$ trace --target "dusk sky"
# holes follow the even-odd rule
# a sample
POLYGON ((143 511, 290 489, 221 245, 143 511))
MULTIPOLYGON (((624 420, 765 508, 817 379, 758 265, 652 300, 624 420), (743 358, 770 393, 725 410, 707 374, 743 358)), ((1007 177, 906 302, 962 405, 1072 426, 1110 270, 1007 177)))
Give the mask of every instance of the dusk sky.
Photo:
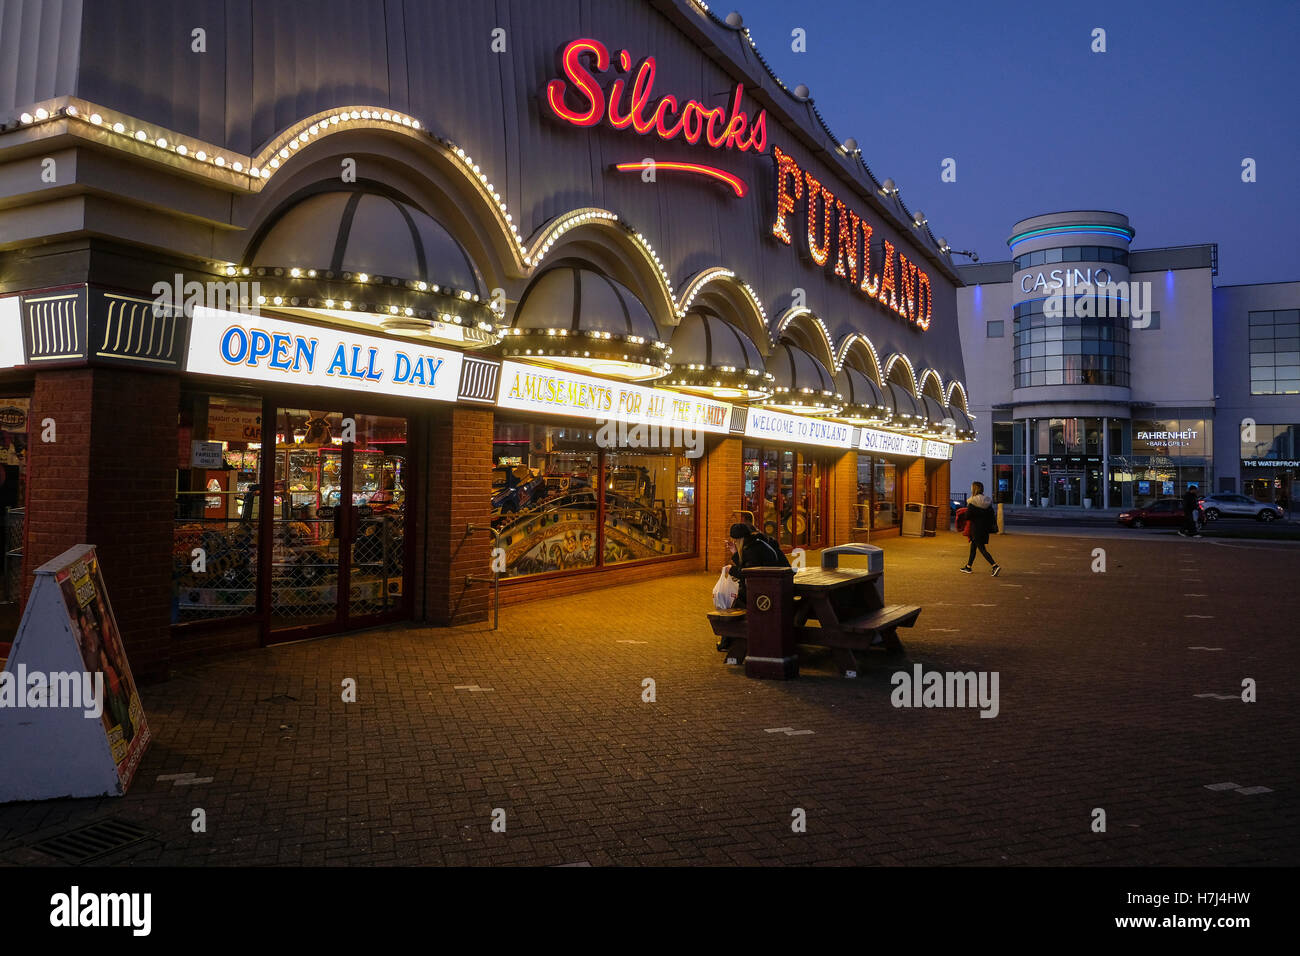
POLYGON ((1094 208, 1125 213, 1136 231, 1133 249, 1217 241, 1220 246, 1218 284, 1300 280, 1300 54, 1300 2, 1264 2, 1241 6, 1204 2, 973 3, 942 0, 920 4, 868 4, 851 0, 736 0, 712 5, 717 14, 739 11, 764 56, 788 86, 805 83, 836 137, 856 139, 877 179, 894 178, 909 209, 924 211, 935 234, 989 262, 1009 258, 1006 240, 1016 220, 1053 211, 1094 208), (956 183, 940 182, 941 161, 950 156, 958 162, 956 183), (791 30, 807 30, 807 53, 791 51, 791 30), (1105 28, 1107 53, 1091 53, 1092 30, 1105 28), (1255 159, 1257 182, 1242 182, 1242 160, 1255 159))

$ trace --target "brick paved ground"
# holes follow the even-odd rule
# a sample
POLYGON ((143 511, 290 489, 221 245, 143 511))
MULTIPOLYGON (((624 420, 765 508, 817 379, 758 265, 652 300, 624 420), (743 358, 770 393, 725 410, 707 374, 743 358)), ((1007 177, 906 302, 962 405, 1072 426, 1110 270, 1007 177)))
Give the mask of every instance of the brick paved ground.
POLYGON ((1295 686, 1298 548, 1138 534, 1124 538, 1006 535, 991 545, 1006 573, 959 575, 965 540, 946 533, 935 540, 886 540, 887 599, 925 605, 903 663, 873 663, 856 682, 836 676, 827 658, 813 659, 798 682, 758 682, 722 664, 704 618, 714 575, 683 576, 505 610, 501 630, 397 628, 251 652, 191 666, 142 690, 155 740, 127 797, 0 806, 0 864, 52 862, 29 845, 41 837, 105 816, 137 821, 158 835, 105 861, 140 864, 1132 864, 1271 864, 1300 862, 1300 693, 1295 686), (893 709, 888 675, 914 661, 939 670, 997 670, 1001 713, 981 720, 975 710, 893 709), (1238 694, 1244 676, 1258 681, 1258 703, 1197 697, 1197 693, 1238 694), (348 676, 359 682, 359 703, 342 704, 339 683, 348 676), (213 780, 188 786, 156 778, 182 772, 213 780), (507 833, 492 833, 489 814, 499 806, 507 813, 507 833), (207 834, 189 830, 193 807, 207 810, 207 834), (1092 548, 1106 548, 1107 573, 1092 573, 1092 548), (1090 832, 1091 811, 1107 811, 1107 833, 1090 832), (807 811, 807 833, 790 830, 795 807, 807 811), (644 677, 657 682, 657 703, 642 703, 644 677), (1267 794, 1206 789, 1226 781, 1267 794), (783 726, 812 734, 767 733, 783 726))

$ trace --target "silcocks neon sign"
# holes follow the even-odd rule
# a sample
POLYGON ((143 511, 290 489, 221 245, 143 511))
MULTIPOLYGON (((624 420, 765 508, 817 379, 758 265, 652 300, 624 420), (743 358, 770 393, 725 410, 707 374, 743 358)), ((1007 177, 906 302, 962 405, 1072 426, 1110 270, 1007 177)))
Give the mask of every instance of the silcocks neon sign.
MULTIPOLYGON (((554 115, 578 127, 592 127, 604 122, 616 129, 629 129, 640 135, 655 135, 666 142, 680 137, 693 146, 703 142, 711 148, 763 153, 767 146, 766 111, 762 109, 752 120, 743 108, 744 88, 740 83, 733 90, 729 108, 706 106, 693 98, 683 102, 669 93, 654 99, 656 61, 652 55, 639 61, 629 87, 628 77, 634 72, 629 51, 621 49, 613 59, 608 48, 597 40, 584 38, 572 41, 560 51, 560 66, 565 78, 550 81, 546 88, 546 100, 554 115), (617 72, 605 89, 596 76, 609 72, 612 66, 617 72)), ((670 163, 656 164, 656 168, 693 172, 724 181, 741 197, 747 192, 744 183, 732 174, 701 164, 670 163)), ((644 163, 623 163, 615 167, 623 171, 645 169, 644 163)))

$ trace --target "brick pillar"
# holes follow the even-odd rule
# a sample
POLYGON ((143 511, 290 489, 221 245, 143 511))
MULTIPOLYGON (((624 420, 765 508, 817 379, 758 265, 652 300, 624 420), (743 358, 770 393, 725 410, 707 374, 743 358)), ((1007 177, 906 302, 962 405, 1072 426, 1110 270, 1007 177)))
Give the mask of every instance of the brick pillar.
POLYGON ((951 510, 951 490, 950 486, 951 466, 950 461, 943 461, 937 467, 933 468, 929 476, 929 488, 930 496, 926 501, 937 506, 938 510, 937 528, 941 530, 949 528, 952 519, 951 510))
POLYGON ((904 493, 903 504, 914 502, 926 502, 926 477, 925 472, 926 458, 917 458, 909 462, 906 466, 900 465, 899 470, 902 476, 904 493))
POLYGON ((489 526, 491 518, 491 478, 494 417, 492 411, 456 406, 436 409, 426 423, 421 485, 423 496, 416 523, 418 563, 414 612, 416 618, 430 623, 452 625, 482 621, 490 617, 491 593, 488 584, 465 584, 467 575, 485 577, 491 574, 491 537, 486 531, 466 532, 467 525, 489 526))
POLYGON ((141 679, 165 675, 169 663, 172 556, 178 447, 179 378, 116 368, 41 371, 36 374, 30 418, 28 496, 24 549, 24 596, 31 590, 34 569, 72 546, 84 543, 96 545, 104 579, 133 672, 141 679), (43 421, 53 419, 55 441, 42 441, 43 421))
POLYGON ((704 561, 705 569, 716 573, 730 559, 724 545, 731 524, 742 519, 734 513, 742 507, 743 489, 742 460, 742 440, 738 438, 724 438, 707 450, 700 470, 702 489, 700 496, 704 509, 699 525, 702 538, 698 549, 704 561))
POLYGON ((828 545, 844 544, 859 537, 854 530, 857 524, 858 455, 857 451, 849 451, 833 461, 831 472, 830 501, 830 516, 828 545))

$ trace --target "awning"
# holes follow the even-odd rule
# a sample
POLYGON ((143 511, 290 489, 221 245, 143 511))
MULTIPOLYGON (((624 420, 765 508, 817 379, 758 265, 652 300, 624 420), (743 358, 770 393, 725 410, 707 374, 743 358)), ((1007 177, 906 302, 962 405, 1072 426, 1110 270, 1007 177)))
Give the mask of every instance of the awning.
POLYGON ((768 360, 768 369, 774 376, 774 394, 756 403, 773 409, 812 415, 838 413, 843 407, 844 400, 837 390, 834 379, 825 366, 806 350, 787 343, 776 345, 768 360))
POLYGON ((669 352, 649 311, 630 289, 592 268, 573 263, 554 266, 535 278, 521 297, 515 313, 513 326, 502 339, 503 355, 633 381, 661 378, 669 369, 666 359, 669 352))
POLYGON ((671 341, 671 370, 668 378, 662 384, 723 399, 743 400, 767 397, 773 393, 773 375, 767 371, 765 362, 755 343, 741 330, 719 316, 701 311, 691 311, 684 316, 673 333, 671 341))
POLYGON ((411 338, 449 343, 466 348, 480 348, 495 344, 495 314, 486 305, 483 279, 463 247, 441 223, 414 205, 386 195, 360 189, 333 189, 308 196, 285 209, 250 247, 245 264, 226 270, 233 277, 247 276, 259 284, 261 295, 257 305, 295 314, 383 330, 411 338))
POLYGON ((834 416, 837 420, 868 424, 882 424, 889 421, 891 414, 890 408, 884 395, 878 385, 864 373, 854 367, 845 366, 835 377, 835 382, 845 401, 845 407, 838 415, 834 416))
POLYGON ((910 390, 893 382, 887 382, 884 391, 884 396, 891 413, 891 425, 902 429, 916 429, 924 425, 926 417, 919 403, 910 390))

